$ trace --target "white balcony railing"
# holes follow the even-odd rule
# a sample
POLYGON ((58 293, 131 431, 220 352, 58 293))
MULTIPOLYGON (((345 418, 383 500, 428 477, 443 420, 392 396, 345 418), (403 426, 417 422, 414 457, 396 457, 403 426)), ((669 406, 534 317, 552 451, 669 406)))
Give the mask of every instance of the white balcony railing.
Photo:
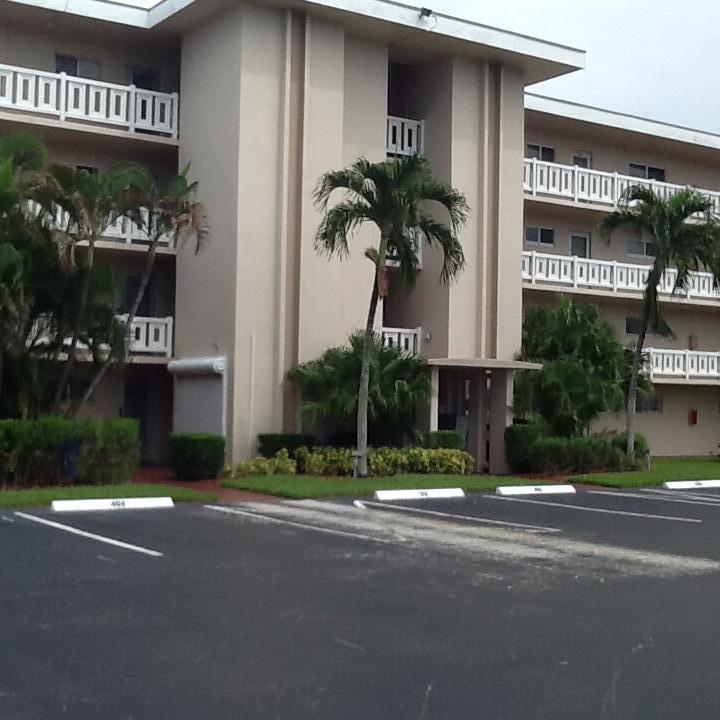
MULTIPOLYGON (((642 293, 645 288, 650 267, 628 263, 550 254, 532 251, 524 251, 522 262, 522 278, 525 283, 540 284, 545 283, 564 286, 604 290, 610 292, 627 292, 642 293)), ((675 292, 676 297, 687 299, 720 300, 720 292, 712 274, 707 272, 690 272, 688 288, 675 292)), ((671 267, 664 275, 658 289, 662 295, 672 295, 678 271, 671 267)))
POLYGON ((720 380, 720 352, 685 350, 677 350, 646 348, 647 360, 646 365, 649 371, 650 379, 674 378, 703 380, 704 379, 720 380))
MULTIPOLYGON (((579 203, 597 204, 614 208, 628 187, 640 185, 648 187, 665 199, 669 199, 687 186, 679 185, 590 169, 564 165, 535 159, 524 159, 524 191, 535 196, 547 196, 561 198, 579 203)), ((714 213, 720 212, 720 192, 705 190, 699 190, 712 201, 714 213)))
POLYGON ((131 325, 129 349, 130 353, 147 354, 161 354, 167 357, 172 357, 173 335, 173 316, 163 318, 147 317, 135 317, 131 325))
MULTIPOLYGON (((137 224, 126 217, 117 217, 101 234, 101 238, 109 241, 135 245, 146 245, 150 243, 146 234, 137 224)), ((54 222, 57 228, 67 228, 69 223, 69 215, 58 207, 54 222)), ((174 247, 172 235, 165 235, 160 238, 159 243, 160 247, 174 247)), ((30 213, 34 215, 40 212, 40 205, 30 200, 27 207, 30 213)), ((147 221, 147 211, 143 210, 142 215, 145 224, 147 221)))
POLYGON ((407 352, 419 354, 421 347, 421 328, 416 328, 412 329, 402 328, 382 327, 382 339, 384 347, 398 347, 407 352))
POLYGON ((424 122, 420 120, 415 120, 388 115, 386 131, 386 152, 390 155, 410 156, 423 153, 424 144, 424 122))
MULTIPOLYGON (((144 317, 136 316, 131 324, 128 350, 130 354, 151 354, 172 357, 173 341, 173 317, 144 317)), ((34 345, 42 346, 49 343, 51 336, 51 332, 46 323, 39 322, 31 334, 31 340, 34 345)), ((88 344, 79 342, 76 348, 80 351, 88 350, 88 344)), ((67 337, 63 344, 69 346, 71 342, 71 337, 67 337)), ((127 315, 120 315, 117 319, 127 320, 127 315)))
POLYGON ((37 70, 0 64, 0 108, 51 116, 60 119, 117 126, 132 131, 147 131, 177 137, 179 100, 177 93, 168 94, 127 86, 37 70))

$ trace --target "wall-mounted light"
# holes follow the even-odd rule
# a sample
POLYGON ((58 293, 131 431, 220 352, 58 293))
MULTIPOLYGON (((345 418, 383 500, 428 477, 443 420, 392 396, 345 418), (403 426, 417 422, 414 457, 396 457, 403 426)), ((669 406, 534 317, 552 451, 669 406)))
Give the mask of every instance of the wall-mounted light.
POLYGON ((422 7, 420 10, 420 17, 422 20, 426 20, 432 16, 433 12, 432 10, 426 7, 422 7))

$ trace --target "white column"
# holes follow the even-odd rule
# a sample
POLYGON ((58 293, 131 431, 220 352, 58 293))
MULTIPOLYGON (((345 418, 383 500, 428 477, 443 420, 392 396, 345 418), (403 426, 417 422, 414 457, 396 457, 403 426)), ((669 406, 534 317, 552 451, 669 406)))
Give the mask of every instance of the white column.
POLYGON ((485 369, 475 369, 470 371, 470 395, 468 425, 468 451, 475 459, 475 470, 483 473, 487 468, 487 416, 488 404, 487 377, 485 369))
POLYGON ((431 394, 429 402, 429 431, 434 432, 438 430, 439 398, 439 367, 434 366, 430 368, 431 386, 431 394))
POLYGON ((512 370, 498 369, 491 372, 489 400, 489 470, 491 474, 506 474, 508 470, 505 453, 505 430, 513 422, 513 374, 512 370))

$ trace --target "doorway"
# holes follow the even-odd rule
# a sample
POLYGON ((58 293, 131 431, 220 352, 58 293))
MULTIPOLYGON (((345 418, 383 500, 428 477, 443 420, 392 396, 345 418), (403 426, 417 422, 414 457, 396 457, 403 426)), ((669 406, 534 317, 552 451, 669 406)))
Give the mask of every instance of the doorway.
POLYGON ((125 417, 137 419, 139 423, 140 449, 140 456, 141 462, 146 462, 148 454, 148 420, 149 404, 148 399, 149 385, 147 380, 125 380, 123 414, 125 417))

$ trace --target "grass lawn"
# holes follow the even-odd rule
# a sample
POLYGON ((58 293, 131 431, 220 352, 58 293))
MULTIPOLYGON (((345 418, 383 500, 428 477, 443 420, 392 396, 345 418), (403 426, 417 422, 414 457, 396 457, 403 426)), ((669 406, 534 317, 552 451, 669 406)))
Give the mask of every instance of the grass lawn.
POLYGON ((386 477, 360 479, 348 477, 336 478, 299 475, 251 476, 235 479, 228 479, 221 481, 223 486, 236 489, 249 490, 294 499, 345 496, 367 496, 379 489, 414 489, 452 487, 460 487, 467 491, 493 491, 499 485, 516 484, 534 484, 539 481, 513 477, 505 477, 486 475, 431 475, 409 474, 386 477))
POLYGON ((666 481, 720 479, 720 460, 713 458, 659 458, 651 460, 651 469, 634 472, 604 473, 595 473, 573 476, 567 480, 572 483, 595 484, 618 488, 628 488, 660 485, 666 481))
POLYGON ((184 488, 160 484, 127 484, 37 488, 17 489, 0 489, 0 508, 15 508, 48 505, 52 500, 122 498, 157 496, 172 497, 175 502, 213 502, 217 499, 213 493, 201 492, 184 488))

